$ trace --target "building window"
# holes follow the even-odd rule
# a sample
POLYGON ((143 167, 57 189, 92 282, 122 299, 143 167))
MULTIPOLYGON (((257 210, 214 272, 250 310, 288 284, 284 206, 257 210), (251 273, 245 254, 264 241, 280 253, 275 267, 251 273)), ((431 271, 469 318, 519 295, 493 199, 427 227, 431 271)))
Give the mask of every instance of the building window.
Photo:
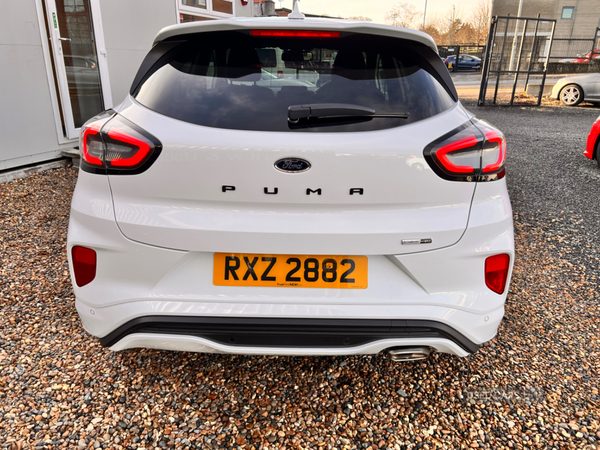
POLYGON ((224 13, 227 14, 233 14, 233 6, 231 1, 223 0, 214 0, 212 1, 213 11, 224 13))
POLYGON ((213 20, 215 19, 204 16, 195 15, 180 13, 180 23, 184 23, 202 21, 213 20))
POLYGON ((182 6, 186 6, 198 8, 207 9, 206 0, 181 0, 181 4, 182 6))
POLYGON ((179 23, 184 23, 188 22, 230 17, 235 15, 235 8, 232 0, 176 0, 179 16, 179 23))
POLYGON ((563 7, 561 19, 572 19, 574 14, 575 8, 576 7, 570 6, 566 6, 564 7, 563 7))

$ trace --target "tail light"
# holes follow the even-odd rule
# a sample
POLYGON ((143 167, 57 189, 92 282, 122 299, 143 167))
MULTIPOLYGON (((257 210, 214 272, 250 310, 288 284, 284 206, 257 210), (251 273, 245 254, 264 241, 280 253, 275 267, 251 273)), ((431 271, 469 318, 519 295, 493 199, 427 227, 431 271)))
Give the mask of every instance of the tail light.
POLYGON ((424 155, 432 169, 442 178, 454 181, 477 181, 480 173, 481 165, 481 152, 484 142, 484 136, 478 128, 468 122, 430 144, 425 148, 424 155))
MULTIPOLYGON (((486 139, 482 153, 482 177, 487 178, 494 175, 497 175, 491 179, 501 179, 505 174, 504 165, 506 157, 506 142, 504 136, 501 132, 482 120, 476 120, 475 124, 484 134, 486 139)), ((484 181, 490 181, 486 179, 484 181)))
POLYGON ((74 246, 72 249, 72 258, 74 275, 77 286, 81 287, 86 285, 93 281, 96 275, 96 266, 97 262, 96 253, 94 250, 80 246, 74 246))
POLYGON ((431 168, 442 178, 453 181, 492 181, 504 177, 504 164, 506 156, 506 146, 503 134, 483 121, 475 120, 459 127, 428 145, 424 151, 424 155, 431 168))
POLYGON ((103 124, 99 121, 89 125, 83 130, 81 140, 82 157, 85 162, 93 166, 102 167, 103 165, 103 146, 102 139, 100 135, 100 130, 103 124))
POLYGON ((498 294, 502 294, 505 290, 510 262, 510 256, 507 254, 498 254, 487 258, 485 262, 485 279, 487 287, 498 294))
POLYGON ((99 116, 82 127, 80 147, 82 152, 82 170, 95 173, 120 174, 137 174, 143 172, 156 160, 162 149, 161 143, 152 135, 126 119, 118 115, 106 118, 99 116))

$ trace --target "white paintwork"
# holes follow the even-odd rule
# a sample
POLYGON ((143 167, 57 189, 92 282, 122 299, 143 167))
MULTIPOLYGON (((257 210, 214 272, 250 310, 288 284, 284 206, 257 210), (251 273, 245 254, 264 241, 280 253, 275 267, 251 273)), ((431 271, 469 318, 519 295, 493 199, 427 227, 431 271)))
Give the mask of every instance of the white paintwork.
MULTIPOLYGON (((216 287, 212 285, 212 253, 178 251, 136 243, 124 237, 116 225, 107 178, 81 172, 73 200, 68 242, 68 256, 73 245, 87 245, 98 251, 98 273, 95 282, 82 288, 74 287, 77 308, 85 328, 95 336, 105 336, 122 324, 134 318, 152 314, 248 317, 361 318, 387 319, 392 318, 435 320, 451 326, 476 343, 483 343, 494 337, 503 315, 506 292, 501 296, 484 287, 483 264, 487 256, 507 251, 514 259, 512 221, 512 215, 505 182, 479 184, 475 193, 469 228, 457 244, 444 249, 407 255, 369 257, 369 288, 365 290, 343 290, 216 287)), ((163 335, 148 341, 148 345, 155 349, 162 341, 167 349, 185 348, 189 350, 206 351, 196 338, 170 336, 167 344, 163 335)), ((116 345, 115 349, 142 346, 139 335, 116 345)), ((438 343, 429 342, 435 349, 457 354, 438 343)), ((266 350, 258 348, 243 350, 250 354, 258 354, 266 350)), ((237 346, 227 351, 241 353, 237 346)), ((278 354, 287 354, 283 348, 278 354)))
MULTIPOLYGON (((493 338, 503 317, 507 290, 500 296, 484 286, 484 260, 489 256, 507 252, 514 259, 512 213, 505 180, 483 183, 449 182, 436 176, 422 157, 424 146, 468 120, 470 116, 460 104, 435 117, 395 129, 355 133, 286 133, 225 130, 188 124, 157 114, 129 99, 117 109, 124 116, 154 135, 164 144, 163 152, 150 169, 140 175, 108 177, 81 172, 73 199, 68 239, 69 264, 73 245, 82 245, 96 249, 98 261, 96 280, 81 288, 74 286, 77 310, 87 331, 101 338, 134 318, 151 315, 276 318, 341 318, 433 320, 448 325, 478 345, 493 338), (285 254, 369 255, 369 288, 360 290, 225 287, 212 285, 213 256, 216 251, 285 254), (306 157, 314 166, 303 174, 283 174, 272 167, 280 157, 306 157), (430 238, 435 242, 429 246, 401 246, 402 238, 430 238), (281 192, 275 196, 264 195, 262 188, 278 186, 281 192), (364 187, 365 196, 348 196, 349 188, 364 187), (306 188, 323 188, 323 196, 306 196, 306 188), (221 191, 221 185, 236 185, 235 197, 221 191)), ((454 343, 441 339, 393 339, 350 348, 258 348, 229 346, 190 336, 133 334, 111 347, 115 350, 138 347, 194 351, 257 354, 348 354, 375 353, 394 346, 423 345, 460 356, 467 354, 454 343)))
POLYGON ((458 241, 466 228, 475 183, 459 183, 443 180, 432 171, 423 157, 423 148, 433 140, 466 122, 467 116, 460 105, 435 117, 402 127, 385 130, 349 134, 347 139, 340 133, 295 133, 292 141, 290 133, 230 130, 198 126, 157 114, 129 99, 119 110, 122 115, 153 134, 163 143, 163 155, 145 172, 135 176, 109 176, 118 224, 122 232, 132 240, 168 248, 209 252, 225 252, 377 255, 406 253, 448 246, 458 241), (310 161, 313 167, 300 175, 283 173, 274 168, 275 161, 287 157, 300 157, 310 161), (434 242, 420 248, 401 245, 402 239, 431 238, 434 242), (349 195, 350 188, 364 188, 364 195, 349 195), (322 188, 322 195, 305 195, 308 189, 322 188), (278 195, 266 195, 263 188, 279 188, 278 195), (235 185, 236 191, 222 193, 222 185, 235 185))

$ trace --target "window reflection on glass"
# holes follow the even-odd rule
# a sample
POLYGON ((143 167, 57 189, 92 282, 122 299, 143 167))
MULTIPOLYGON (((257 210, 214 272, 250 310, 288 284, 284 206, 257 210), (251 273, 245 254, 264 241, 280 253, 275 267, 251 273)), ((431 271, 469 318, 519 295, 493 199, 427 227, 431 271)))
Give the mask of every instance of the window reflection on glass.
POLYGON ((72 13, 77 12, 85 12, 85 9, 84 0, 64 0, 64 11, 72 13))
POLYGON ((184 23, 201 21, 214 20, 211 18, 202 16, 198 16, 189 14, 185 14, 181 13, 180 16, 180 23, 184 23))
POLYGON ((200 8, 205 9, 207 8, 206 4, 206 0, 181 0, 181 4, 184 6, 188 6, 200 8))
POLYGON ((98 59, 95 45, 89 0, 56 0, 58 24, 62 37, 68 39, 61 42, 71 105, 75 128, 80 128, 86 121, 104 110, 99 70, 97 64, 98 59))
POLYGON ((430 63, 399 40, 377 36, 351 33, 344 39, 309 39, 248 37, 241 39, 235 30, 216 33, 204 32, 180 44, 175 51, 168 51, 151 69, 133 95, 138 102, 161 114, 198 125, 228 129, 271 131, 327 132, 344 131, 370 131, 402 126, 426 119, 454 106, 454 100, 436 78, 430 63), (349 103, 371 108, 383 114, 410 113, 408 118, 390 118, 379 121, 366 120, 353 123, 342 123, 327 128, 315 127, 289 128, 288 111, 290 106, 312 103, 349 103))

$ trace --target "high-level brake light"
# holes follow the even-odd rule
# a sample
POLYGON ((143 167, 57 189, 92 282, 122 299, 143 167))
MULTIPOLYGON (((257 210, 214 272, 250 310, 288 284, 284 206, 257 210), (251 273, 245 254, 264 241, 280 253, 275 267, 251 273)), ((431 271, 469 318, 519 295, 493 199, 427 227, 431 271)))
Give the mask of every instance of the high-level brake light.
POLYGON ((314 38, 337 38, 340 36, 340 32, 330 31, 301 30, 251 30, 251 35, 259 37, 291 37, 314 38))

